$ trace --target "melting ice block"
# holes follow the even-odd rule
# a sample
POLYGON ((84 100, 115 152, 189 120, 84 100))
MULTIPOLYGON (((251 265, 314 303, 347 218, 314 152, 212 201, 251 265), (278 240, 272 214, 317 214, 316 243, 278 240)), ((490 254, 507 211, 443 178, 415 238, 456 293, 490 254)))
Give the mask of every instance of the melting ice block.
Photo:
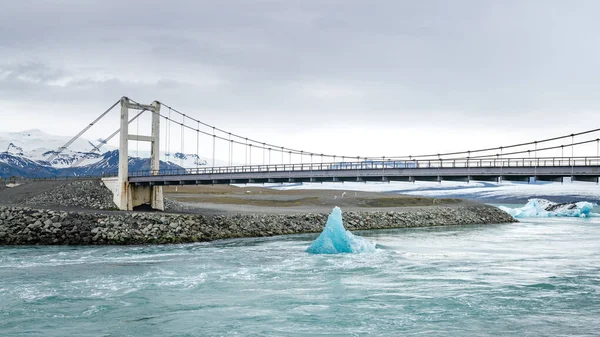
POLYGON ((589 202, 563 203, 556 203, 543 199, 530 199, 524 207, 518 208, 511 208, 500 206, 499 208, 516 218, 537 217, 585 217, 598 216, 598 214, 590 212, 594 206, 594 204, 589 202))
POLYGON ((361 237, 353 235, 350 231, 345 230, 343 225, 341 209, 339 207, 335 207, 329 216, 326 226, 323 231, 315 241, 310 245, 306 251, 313 254, 327 254, 350 253, 375 252, 375 243, 372 243, 361 237))

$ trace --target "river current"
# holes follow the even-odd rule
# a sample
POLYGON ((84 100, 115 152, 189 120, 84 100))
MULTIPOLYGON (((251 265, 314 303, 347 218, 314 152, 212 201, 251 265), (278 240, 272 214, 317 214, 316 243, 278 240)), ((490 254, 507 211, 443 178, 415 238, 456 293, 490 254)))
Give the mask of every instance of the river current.
POLYGON ((356 233, 377 244, 376 252, 359 254, 314 255, 304 252, 318 234, 230 240, 207 243, 180 245, 113 247, 0 247, 0 336, 364 336, 591 336, 600 334, 600 218, 545 218, 523 220, 513 224, 364 231, 356 233))

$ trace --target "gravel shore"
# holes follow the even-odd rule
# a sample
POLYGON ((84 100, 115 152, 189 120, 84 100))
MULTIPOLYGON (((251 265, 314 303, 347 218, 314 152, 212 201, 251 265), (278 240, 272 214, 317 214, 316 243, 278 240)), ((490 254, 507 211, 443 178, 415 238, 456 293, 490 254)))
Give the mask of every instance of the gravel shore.
POLYGON ((262 204, 283 200, 291 201, 308 199, 304 195, 289 193, 279 196, 277 192, 262 190, 227 191, 221 194, 229 203, 224 205, 215 195, 224 188, 211 189, 212 212, 205 212, 204 208, 172 200, 166 202, 167 212, 128 212, 114 211, 110 192, 97 180, 90 181, 34 183, 0 190, 0 233, 0 245, 102 245, 157 244, 195 242, 231 238, 272 236, 277 235, 321 232, 325 225, 331 204, 343 203, 342 208, 345 227, 350 230, 363 230, 454 225, 489 224, 516 222, 511 216, 495 207, 457 200, 438 200, 443 205, 421 206, 430 204, 432 199, 418 198, 405 198, 401 196, 352 193, 357 198, 340 200, 325 192, 314 193, 317 197, 308 198, 311 204, 291 207, 257 206, 257 202, 262 204), (418 205, 407 207, 381 207, 388 204, 396 205, 418 205), (241 201, 247 211, 235 212, 241 201))
MULTIPOLYGON (((318 233, 324 228, 328 214, 240 214, 215 216, 211 217, 195 214, 139 213, 105 213, 69 212, 18 207, 0 207, 0 245, 77 245, 154 244, 208 241, 229 238, 256 237, 303 233, 318 233)), ((494 207, 483 205, 472 205, 455 207, 435 207, 407 212, 343 212, 344 223, 348 230, 359 230, 477 224, 492 224, 514 222, 514 218, 494 207)))

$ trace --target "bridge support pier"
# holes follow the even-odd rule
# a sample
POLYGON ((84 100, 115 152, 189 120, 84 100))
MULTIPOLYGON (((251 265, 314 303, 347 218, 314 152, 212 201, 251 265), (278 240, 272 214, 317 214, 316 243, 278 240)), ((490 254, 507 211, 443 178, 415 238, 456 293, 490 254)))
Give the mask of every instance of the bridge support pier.
POLYGON ((129 154, 128 140, 151 142, 151 148, 150 169, 152 175, 158 175, 160 168, 160 103, 156 101, 149 105, 145 105, 133 103, 126 97, 121 97, 121 108, 120 131, 119 160, 118 178, 111 178, 103 179, 104 183, 113 193, 113 201, 120 210, 133 210, 134 207, 146 204, 150 205, 153 209, 164 210, 164 203, 163 190, 162 186, 138 186, 129 183, 129 174, 128 170, 129 154), (129 134, 129 109, 132 109, 152 112, 152 119, 151 136, 133 135, 129 134))

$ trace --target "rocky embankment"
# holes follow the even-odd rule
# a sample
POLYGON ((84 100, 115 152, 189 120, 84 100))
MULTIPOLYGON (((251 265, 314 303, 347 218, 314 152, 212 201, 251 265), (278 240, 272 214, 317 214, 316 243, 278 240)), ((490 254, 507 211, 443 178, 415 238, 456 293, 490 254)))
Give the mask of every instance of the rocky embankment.
MULTIPOLYGON (((114 203, 112 194, 98 178, 94 180, 66 181, 47 181, 23 183, 17 187, 7 188, 6 184, 0 181, 0 205, 21 206, 36 208, 42 208, 75 210, 79 209, 84 210, 116 210, 118 209, 114 203)), ((168 212, 190 212, 194 207, 172 200, 165 200, 165 210, 168 212)))
POLYGON ((106 210, 117 209, 114 203, 112 193, 103 184, 100 180, 86 180, 82 181, 76 181, 56 186, 51 189, 35 195, 23 201, 28 205, 42 207, 73 207, 93 209, 106 210))
MULTIPOLYGON (((328 214, 242 214, 222 215, 209 217, 195 214, 141 213, 106 212, 102 213, 78 212, 68 212, 20 207, 6 206, 0 208, 0 245, 33 245, 37 244, 70 245, 104 245, 195 242, 229 238, 269 236, 302 233, 318 233, 324 228, 328 214)), ((345 226, 350 230, 360 230, 452 225, 487 224, 514 222, 512 217, 495 207, 484 205, 469 205, 454 207, 435 207, 405 212, 348 212, 343 214, 345 226)))

